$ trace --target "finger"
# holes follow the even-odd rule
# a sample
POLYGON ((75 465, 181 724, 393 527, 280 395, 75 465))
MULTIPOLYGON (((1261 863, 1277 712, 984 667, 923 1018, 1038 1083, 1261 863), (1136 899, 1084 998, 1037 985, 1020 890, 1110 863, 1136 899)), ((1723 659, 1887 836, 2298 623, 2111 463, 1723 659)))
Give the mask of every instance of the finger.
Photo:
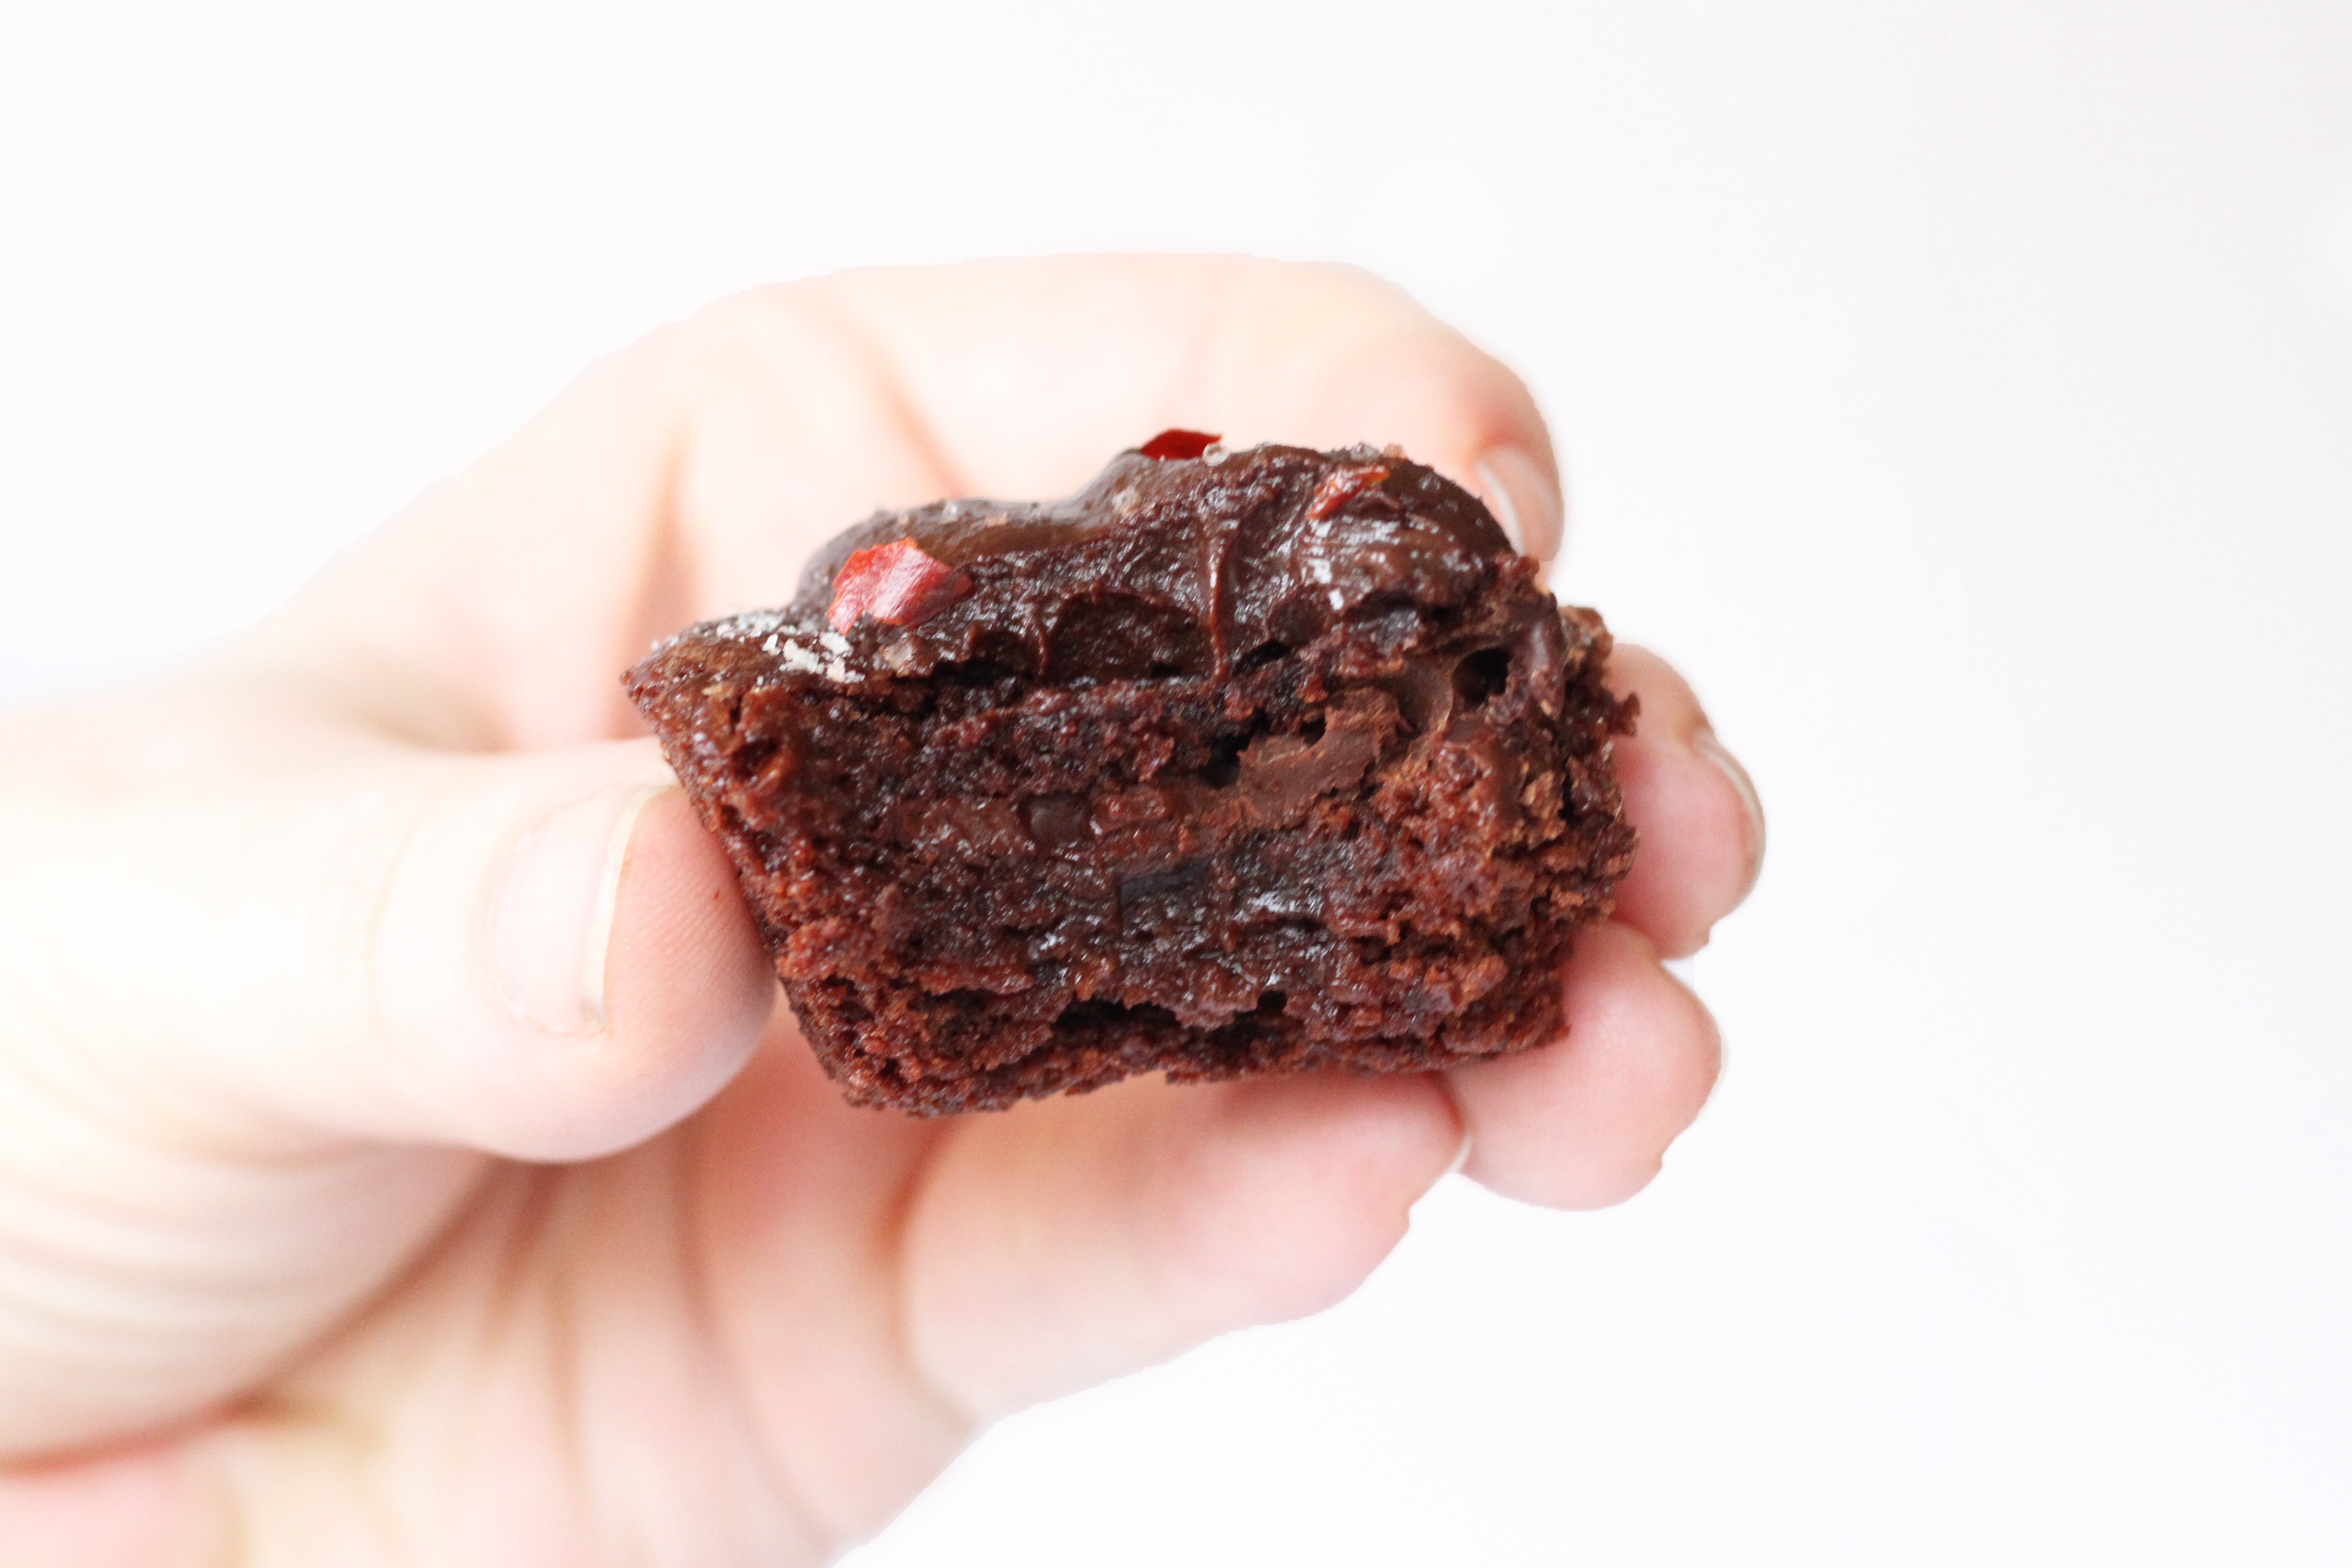
POLYGON ((904 1324, 896 1308, 902 1268, 894 1243, 908 1208, 908 1194, 928 1150, 955 1124, 850 1107, 824 1071, 789 1014, 780 1012, 756 1058, 687 1131, 692 1184, 681 1208, 690 1217, 692 1255, 704 1260, 699 1289, 710 1337, 735 1382, 736 1397, 780 1474, 793 1477, 810 1513, 835 1540, 860 1540, 875 1531, 970 1441, 970 1420, 910 1376, 904 1324))
POLYGON ((1452 1069, 1444 1077, 1471 1142, 1465 1173, 1502 1194, 1554 1208, 1588 1209, 1612 1205, 1634 1194, 1659 1171, 1665 1149, 1701 1110, 1720 1069, 1720 1041, 1714 1022, 1692 993, 1660 967, 1652 945, 1638 932, 1606 923, 1580 933, 1564 983, 1564 1039, 1545 1048, 1452 1069))
POLYGON ((843 308, 887 354, 895 380, 948 470, 985 494, 1056 494, 1083 483, 1110 454, 1170 424, 1218 432, 1235 447, 1270 441, 1320 447, 1392 443, 1486 497, 1525 552, 1549 560, 1560 543, 1560 493, 1550 441, 1530 395, 1515 375, 1393 288, 1355 269, 1222 258, 1069 258, 917 271, 848 274, 816 286, 815 300, 843 308))
POLYGON ((238 667, 299 673, 348 711, 395 717, 409 739, 471 749, 561 744, 643 733, 617 679, 655 640, 699 617, 788 600, 802 563, 815 546, 886 500, 932 500, 950 489, 871 345, 833 313, 810 307, 803 288, 737 296, 598 362, 508 440, 352 546, 235 650, 238 667))
POLYGON ((1316 1311, 1350 1292, 1404 1234, 1409 1205, 1444 1172, 1461 1146, 1457 1121, 1437 1086, 1424 1078, 1356 1079, 1317 1076, 1197 1089, 1143 1080, 965 1123, 940 1150, 910 1211, 905 1238, 908 1328, 913 1354, 940 1390, 980 1419, 1155 1363, 1222 1331, 1316 1311))
POLYGON ((1629 815, 1641 837, 1632 870, 1617 889, 1614 919, 1643 933, 1667 957, 1684 956, 1706 945, 1714 924, 1744 901, 1760 871, 1766 841, 1761 805, 1745 772, 1717 741, 1688 685, 1664 660, 1644 649, 1619 643, 1606 672, 1612 691, 1639 696, 1641 707, 1635 735, 1614 742, 1615 767, 1629 815))
POLYGON ((823 541, 872 510, 965 493, 1044 497, 1076 488, 1113 454, 1171 423, 1219 429, 1234 443, 1395 444, 1484 495, 1525 551, 1546 559, 1559 549, 1560 502, 1551 445, 1530 396, 1514 375, 1392 289, 1351 270, 1223 258, 1085 258, 855 275, 738 295, 600 363, 509 442, 347 552, 251 646, 280 665, 327 676, 372 704, 474 710, 469 745, 551 744, 638 732, 611 679, 651 641, 693 618, 790 599, 802 564, 823 541))
POLYGON ((260 626, 233 642, 229 657, 240 665, 297 674, 341 711, 368 716, 422 743, 481 750, 568 743, 641 733, 616 678, 655 637, 692 619, 671 514, 671 487, 691 416, 675 328, 595 364, 508 440, 341 553, 260 626))
MULTIPOLYGON (((626 1145, 680 1118, 716 1090, 751 1051, 772 1005, 774 983, 722 853, 702 829, 648 741, 488 757, 416 752, 323 731, 272 742, 242 719, 197 708, 192 713, 111 712, 94 721, 108 731, 184 725, 196 738, 167 787, 82 776, 25 791, 3 833, 13 874, 0 903, 0 942, 28 959, 16 978, 49 1026, 32 1036, 105 1079, 104 1093, 171 1121, 207 1116, 307 1131, 445 1142, 528 1158, 579 1158, 626 1145), (257 752, 275 743, 307 755, 309 764, 250 774, 198 755, 220 748, 257 752), (142 939, 131 965, 110 940, 132 910, 142 939)), ((62 759, 88 754, 69 731, 38 750, 62 759)))

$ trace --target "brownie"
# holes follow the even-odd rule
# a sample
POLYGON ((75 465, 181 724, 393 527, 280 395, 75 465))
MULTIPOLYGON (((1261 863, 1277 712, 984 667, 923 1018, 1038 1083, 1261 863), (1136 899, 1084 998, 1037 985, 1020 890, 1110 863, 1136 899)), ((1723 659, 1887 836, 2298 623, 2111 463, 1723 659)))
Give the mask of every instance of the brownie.
POLYGON ((1208 436, 1173 430, 1121 455, 1077 495, 1045 504, 961 500, 878 515, 837 538, 813 561, 792 605, 700 624, 661 644, 625 679, 706 824, 727 847, 809 1043, 850 1101, 929 1114, 987 1109, 1154 1070, 1188 1081, 1327 1068, 1419 1071, 1534 1046, 1559 1029, 1559 973, 1577 926, 1605 915, 1635 848, 1611 766, 1612 736, 1630 732, 1635 706, 1601 684, 1610 637, 1593 612, 1559 608, 1473 495, 1393 449, 1222 448, 1208 436))

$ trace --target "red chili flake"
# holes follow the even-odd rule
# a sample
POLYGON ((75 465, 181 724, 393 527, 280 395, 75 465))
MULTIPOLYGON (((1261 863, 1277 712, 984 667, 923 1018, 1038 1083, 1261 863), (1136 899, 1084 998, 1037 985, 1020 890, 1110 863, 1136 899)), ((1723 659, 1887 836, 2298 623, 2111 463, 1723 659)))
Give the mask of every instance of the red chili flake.
POLYGON ((969 575, 929 556, 910 540, 902 539, 881 545, 861 549, 849 555, 835 580, 835 595, 826 620, 835 633, 845 633, 866 613, 884 624, 898 626, 917 625, 955 603, 973 589, 969 575))
POLYGON ((1144 457, 1160 460, 1197 458, 1222 438, 1219 435, 1178 428, 1171 428, 1162 431, 1143 444, 1139 449, 1144 457))
POLYGON ((1311 521, 1320 521, 1329 516, 1357 496, 1382 482, 1391 470, 1384 463, 1334 469, 1320 481, 1307 507, 1307 517, 1311 521))

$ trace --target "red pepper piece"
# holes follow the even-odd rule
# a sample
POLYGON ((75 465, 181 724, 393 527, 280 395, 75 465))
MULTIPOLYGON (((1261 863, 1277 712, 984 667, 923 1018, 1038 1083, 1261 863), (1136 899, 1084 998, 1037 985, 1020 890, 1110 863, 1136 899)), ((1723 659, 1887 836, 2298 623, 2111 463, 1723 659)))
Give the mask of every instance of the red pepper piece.
POLYGON ((838 573, 827 620, 834 632, 845 633, 864 614, 894 627, 918 625, 971 593, 974 584, 967 574, 928 555, 911 541, 903 539, 853 552, 838 573))
POLYGON ((1386 464, 1370 464, 1362 466, 1335 469, 1320 481, 1307 507, 1307 515, 1310 521, 1320 521, 1328 517, 1362 492, 1378 485, 1387 478, 1391 470, 1386 464))
POLYGON ((1219 435, 1178 428, 1171 428, 1162 431, 1142 445, 1139 450, 1147 458, 1161 460, 1197 458, 1222 438, 1219 435))

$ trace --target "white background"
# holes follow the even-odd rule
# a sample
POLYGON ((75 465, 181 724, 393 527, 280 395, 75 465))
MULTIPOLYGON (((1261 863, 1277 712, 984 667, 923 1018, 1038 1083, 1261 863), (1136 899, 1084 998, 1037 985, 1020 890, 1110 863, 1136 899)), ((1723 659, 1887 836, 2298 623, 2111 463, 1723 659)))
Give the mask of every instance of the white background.
POLYGON ((2346 998, 2352 598, 2352 5, 2275 3, 1111 5, 537 7, 475 3, 391 8, 52 6, 0 23, 0 700, 141 667, 263 609, 333 547, 504 434, 589 358, 732 287, 847 265, 1080 248, 1202 247, 1352 259, 1401 279, 1528 376, 1570 455, 1570 594, 1684 663, 1766 795, 1773 847, 1760 891, 1693 970, 1727 1031, 1729 1076, 1649 1194, 1601 1217, 1526 1212, 1449 1181, 1359 1300, 1007 1423, 856 1564, 2339 1563, 2352 1559, 2352 1020, 2346 998))

